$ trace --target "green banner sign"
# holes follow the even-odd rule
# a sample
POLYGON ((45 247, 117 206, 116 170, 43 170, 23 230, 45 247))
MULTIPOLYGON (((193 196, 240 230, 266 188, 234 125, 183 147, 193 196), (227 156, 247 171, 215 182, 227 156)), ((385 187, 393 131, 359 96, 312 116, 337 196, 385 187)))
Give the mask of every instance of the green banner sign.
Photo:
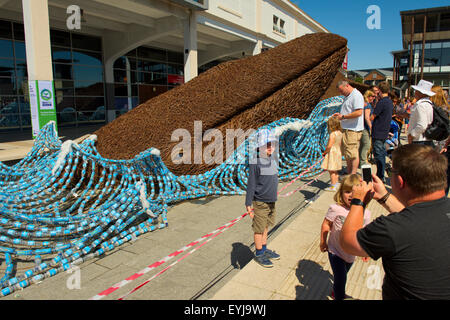
POLYGON ((51 121, 55 121, 55 128, 57 131, 56 116, 56 105, 54 85, 53 81, 31 80, 29 82, 30 110, 31 114, 33 136, 33 140, 37 136, 41 128, 51 121))

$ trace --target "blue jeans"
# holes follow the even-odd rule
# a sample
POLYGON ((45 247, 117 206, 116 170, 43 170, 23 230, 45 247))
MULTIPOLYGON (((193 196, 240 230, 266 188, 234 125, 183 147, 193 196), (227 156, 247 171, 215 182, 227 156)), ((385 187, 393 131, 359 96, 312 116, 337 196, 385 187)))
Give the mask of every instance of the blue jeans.
POLYGON ((347 279, 347 275, 353 263, 348 263, 346 262, 338 256, 328 252, 329 259, 331 267, 333 272, 334 278, 333 290, 334 292, 335 300, 342 300, 346 298, 345 292, 345 288, 347 279))
POLYGON ((377 139, 372 139, 373 153, 375 162, 376 162, 377 171, 377 175, 384 183, 384 175, 386 160, 386 154, 387 156, 385 145, 385 140, 377 139))

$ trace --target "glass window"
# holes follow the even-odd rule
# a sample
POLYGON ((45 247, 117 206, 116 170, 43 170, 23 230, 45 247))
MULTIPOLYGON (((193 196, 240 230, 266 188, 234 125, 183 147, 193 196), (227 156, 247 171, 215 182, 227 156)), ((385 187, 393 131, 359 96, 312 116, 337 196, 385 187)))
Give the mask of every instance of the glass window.
POLYGON ((60 97, 69 96, 73 96, 74 94, 74 88, 65 88, 61 89, 55 89, 57 98, 60 97))
POLYGON ((0 21, 0 38, 3 38, 12 39, 12 29, 11 22, 7 21, 0 21))
POLYGON ((95 82, 103 82, 103 70, 102 68, 90 67, 74 65, 73 68, 74 80, 79 80, 95 82))
POLYGON ((57 112, 63 112, 64 110, 72 112, 71 110, 72 108, 74 112, 75 110, 75 101, 74 97, 66 96, 58 97, 57 95, 56 100, 57 108, 57 112))
POLYGON ((179 85, 184 83, 184 76, 182 75, 170 75, 169 73, 168 78, 168 84, 171 85, 179 85))
POLYGON ((450 13, 441 13, 440 22, 440 31, 450 31, 450 13))
POLYGON ((25 41, 24 25, 21 23, 13 23, 14 39, 16 40, 20 40, 25 41))
POLYGON ((0 57, 12 58, 14 57, 13 52, 12 40, 6 40, 0 39, 0 57))
POLYGON ((73 81, 67 80, 55 80, 54 83, 55 89, 62 89, 73 88, 73 81))
POLYGON ((148 83, 153 84, 162 84, 167 85, 167 74, 164 74, 152 73, 152 78, 150 82, 148 83))
POLYGON ((72 74, 72 65, 68 64, 54 64, 54 78, 57 79, 73 79, 72 74))
POLYGON ((432 14, 428 15, 427 16, 427 21, 426 32, 437 32, 438 30, 438 15, 436 14, 430 15, 432 14))
POLYGON ((82 81, 76 81, 74 82, 75 90, 75 95, 84 96, 99 96, 104 95, 104 93, 103 82, 99 82, 95 83, 82 81))
POLYGON ((20 109, 22 114, 26 113, 30 113, 30 106, 28 96, 25 97, 21 96, 23 97, 19 97, 19 99, 20 109))
POLYGON ((96 111, 98 107, 104 106, 104 98, 102 97, 76 97, 75 100, 76 106, 76 110, 79 111, 96 111))
POLYGON ((19 59, 26 60, 26 49, 25 42, 15 41, 14 45, 15 47, 15 55, 16 59, 19 59))
POLYGON ((21 116, 21 123, 22 127, 30 127, 31 125, 31 114, 29 113, 22 113, 21 116))
POLYGON ((114 101, 114 105, 116 110, 123 110, 127 111, 130 109, 128 105, 128 97, 116 97, 114 101))
POLYGON ((450 47, 446 48, 443 48, 442 51, 442 58, 441 65, 444 66, 450 66, 450 47))
POLYGON ((130 69, 133 70, 137 70, 137 60, 134 58, 132 58, 128 57, 128 60, 130 65, 130 69))
POLYGON ((2 114, 0 110, 0 128, 5 129, 13 129, 20 128, 20 115, 18 114, 2 114))
POLYGON ((115 84, 114 88, 115 96, 118 97, 127 97, 128 95, 128 88, 126 84, 115 84))
POLYGON ((69 48, 66 48, 52 47, 52 56, 53 62, 66 63, 72 63, 72 57, 71 52, 69 48))
POLYGON ((150 82, 152 78, 152 74, 151 73, 143 72, 138 72, 137 75, 137 82, 140 83, 148 83, 150 82))
POLYGON ((138 57, 141 58, 153 60, 162 61, 167 61, 166 52, 167 51, 158 49, 145 47, 139 47, 137 53, 138 57))
POLYGON ((98 51, 102 51, 102 49, 101 38, 92 36, 83 35, 75 33, 72 33, 72 44, 73 48, 83 49, 87 50, 98 51))
POLYGON ((126 54, 125 55, 125 56, 130 57, 136 57, 137 53, 137 49, 134 49, 130 51, 126 54))
POLYGON ((131 57, 124 56, 117 59, 114 64, 114 68, 126 70, 127 68, 127 59, 130 66, 130 70, 136 70, 137 68, 137 61, 136 59, 131 57))
POLYGON ((442 46, 442 42, 434 42, 432 43, 431 44, 431 48, 434 49, 440 49, 442 46))
POLYGON ((0 77, 12 77, 15 75, 14 66, 14 61, 10 59, 0 59, 0 77))
POLYGON ((425 52, 424 62, 424 66, 440 66, 441 64, 441 49, 426 49, 425 52))
POLYGON ((0 116, 6 114, 19 113, 19 106, 16 97, 10 97, 0 96, 0 116))
POLYGON ((114 82, 124 83, 127 82, 126 76, 127 72, 126 70, 114 70, 114 82))
POLYGON ((68 106, 61 109, 59 107, 57 103, 57 109, 60 110, 57 114, 57 120, 58 126, 61 125, 74 125, 76 122, 77 117, 77 113, 74 107, 73 103, 72 102, 72 106, 68 106))
POLYGON ((51 30, 50 32, 51 44, 53 45, 66 47, 70 47, 70 34, 71 33, 57 30, 51 30))
POLYGON ((168 61, 171 62, 182 64, 184 63, 184 57, 183 53, 179 52, 168 51, 168 61))
POLYGON ((14 95, 16 94, 15 79, 13 78, 4 78, 0 77, 0 95, 14 95))
POLYGON ((95 66, 102 67, 103 63, 102 62, 102 55, 99 53, 97 53, 73 50, 73 63, 76 64, 90 65, 95 66))
POLYGON ((114 64, 113 68, 122 69, 126 69, 126 57, 121 57, 117 59, 114 63, 114 64))
POLYGON ((27 68, 26 62, 20 62, 16 61, 16 73, 17 77, 26 78, 28 77, 27 68))
POLYGON ((128 90, 132 91, 130 92, 131 96, 135 96, 138 95, 138 86, 136 85, 129 85, 129 86, 126 84, 115 84, 115 96, 120 97, 128 97, 128 90))
POLYGON ((165 63, 155 62, 143 60, 140 60, 138 64, 138 70, 141 71, 154 72, 163 73, 167 73, 167 67, 165 63))
POLYGON ((105 111, 105 107, 103 106, 99 106, 92 112, 85 112, 85 114, 89 119, 89 121, 93 121, 96 122, 101 121, 105 121, 106 116, 105 111))
POLYGON ((168 67, 168 72, 169 74, 184 75, 184 66, 182 65, 169 64, 168 67))
POLYGON ((74 90, 73 85, 74 87, 73 81, 67 80, 55 80, 54 83, 56 93, 57 97, 60 96, 73 96, 74 94, 74 90))
POLYGON ((131 98, 125 97, 116 97, 114 101, 114 105, 116 110, 119 111, 118 114, 122 114, 130 110, 138 105, 138 97, 129 97, 131 98), (131 105, 129 105, 130 103, 131 101, 131 105))
POLYGON ((22 95, 28 95, 28 80, 27 78, 19 77, 21 78, 17 78, 17 94, 22 95))

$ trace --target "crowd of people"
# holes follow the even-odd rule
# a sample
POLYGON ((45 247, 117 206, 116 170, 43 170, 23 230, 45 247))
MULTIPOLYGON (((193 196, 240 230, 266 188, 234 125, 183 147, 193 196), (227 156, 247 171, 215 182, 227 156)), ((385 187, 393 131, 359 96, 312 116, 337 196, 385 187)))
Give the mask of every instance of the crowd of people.
MULTIPOLYGON (((329 207, 320 229, 320 251, 327 252, 333 273, 333 298, 339 301, 346 298, 345 290, 347 275, 356 257, 382 259, 385 276, 382 289, 383 299, 450 299, 450 200, 448 194, 450 141, 448 92, 422 79, 418 84, 412 87, 415 92, 414 97, 400 99, 392 94, 388 83, 384 82, 372 87, 363 94, 346 81, 339 82, 337 88, 345 98, 340 111, 331 116, 328 121, 329 140, 323 153, 322 168, 329 171, 331 184, 326 190, 335 192, 334 202, 329 207), (367 206, 374 198, 390 213, 373 220, 367 206), (369 181, 363 180, 358 171, 361 165, 367 165, 370 159, 373 163, 374 173, 369 181), (386 157, 391 157, 390 186, 386 186, 386 157), (444 127, 437 128, 436 117, 444 111, 444 127), (345 158, 347 175, 339 177, 343 163, 345 158), (401 143, 400 135, 403 131, 407 136, 407 142, 401 143), (432 140, 438 136, 440 141, 432 140)), ((249 167, 249 184, 246 197, 246 208, 252 218, 255 241, 255 259, 262 267, 273 267, 272 260, 280 259, 280 255, 267 248, 267 228, 274 224, 278 182, 276 166, 272 160, 277 138, 266 138, 258 143, 261 160, 249 167)))

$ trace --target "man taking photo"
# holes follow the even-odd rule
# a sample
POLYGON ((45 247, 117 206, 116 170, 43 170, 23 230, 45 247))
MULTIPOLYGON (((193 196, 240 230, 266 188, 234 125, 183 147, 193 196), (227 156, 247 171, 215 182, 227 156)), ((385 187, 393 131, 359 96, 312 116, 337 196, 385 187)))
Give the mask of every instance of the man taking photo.
POLYGON ((353 195, 349 213, 341 231, 340 244, 347 253, 358 256, 369 256, 375 260, 382 258, 385 275, 382 289, 383 299, 450 299, 450 200, 445 196, 447 159, 431 147, 420 144, 411 144, 398 147, 393 153, 393 165, 391 181, 393 194, 389 193, 377 175, 372 175, 373 181, 368 184, 362 181, 360 185, 353 187, 353 195), (391 213, 386 216, 381 216, 363 228, 363 210, 373 197, 391 213))

